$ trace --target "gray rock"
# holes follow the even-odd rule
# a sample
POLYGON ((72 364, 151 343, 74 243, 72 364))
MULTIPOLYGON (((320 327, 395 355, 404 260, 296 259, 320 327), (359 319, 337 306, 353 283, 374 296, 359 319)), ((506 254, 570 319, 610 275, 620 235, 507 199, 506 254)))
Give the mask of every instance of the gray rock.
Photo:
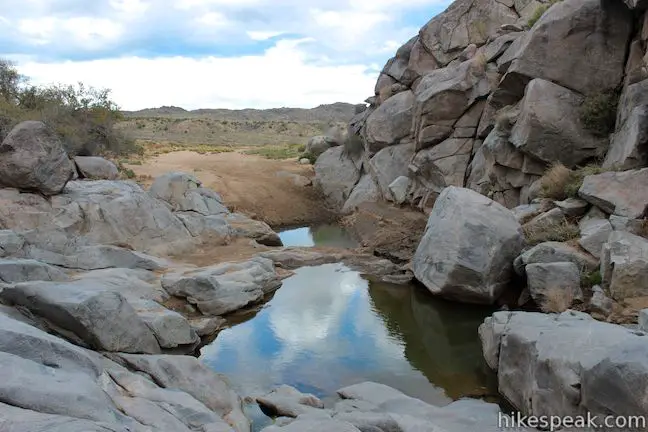
POLYGON ((10 230, 0 230, 0 258, 5 257, 24 257, 25 252, 24 251, 25 241, 21 236, 14 232, 10 230))
POLYGON ((625 170, 645 167, 648 163, 648 147, 645 146, 648 141, 648 106, 642 105, 633 109, 628 119, 619 127, 612 137, 609 150, 602 167, 606 168, 625 169, 625 170))
POLYGON ((451 132, 448 128, 461 118, 477 100, 488 95, 492 89, 491 77, 489 72, 479 58, 475 57, 458 65, 435 70, 423 77, 416 89, 416 98, 414 106, 414 122, 413 127, 417 150, 431 146, 449 136, 451 132))
POLYGON ((183 223, 192 236, 198 238, 204 243, 208 243, 214 245, 227 245, 231 240, 233 230, 228 221, 227 217, 223 215, 213 215, 205 216, 192 212, 179 212, 175 214, 183 223))
POLYGON ((311 163, 310 159, 306 158, 302 158, 299 160, 299 164, 302 165, 310 165, 311 163))
MULTIPOLYGON (((265 222, 254 220, 244 215, 236 213, 227 214, 227 221, 231 228, 233 236, 249 238, 254 240, 260 244, 268 246, 283 246, 282 242, 278 234, 265 222)), ((209 229, 209 224, 205 226, 209 229)), ((214 224, 218 224, 215 220, 214 224)))
POLYGON ((187 319, 178 313, 167 309, 155 302, 150 300, 140 300, 131 302, 139 317, 149 328, 156 338, 161 348, 170 349, 186 346, 193 347, 197 345, 200 340, 197 334, 187 320, 187 319))
POLYGON ((328 136, 315 136, 310 138, 307 144, 305 154, 306 154, 315 159, 316 159, 323 153, 330 148, 339 145, 334 139, 328 136))
MULTIPOLYGON (((591 413, 599 416, 612 415, 633 418, 648 411, 648 404, 643 396, 648 390, 648 373, 646 336, 626 339, 615 344, 613 349, 609 349, 606 356, 597 363, 591 363, 582 371, 582 404, 591 413)), ((645 423, 637 423, 637 429, 645 428, 645 423)), ((645 421, 645 417, 639 420, 645 421)))
POLYGON ((391 183, 401 176, 406 176, 408 173, 408 165, 414 155, 414 143, 408 143, 391 146, 381 150, 372 158, 367 166, 369 172, 374 179, 379 189, 381 196, 387 199, 391 197, 389 187, 391 183))
POLYGON ((438 68, 438 64, 433 55, 427 50, 418 38, 414 44, 413 44, 408 62, 408 69, 418 76, 423 76, 438 68))
MULTIPOLYGON (((592 312, 599 313, 606 317, 613 311, 614 302, 607 296, 605 292, 600 286, 597 285, 592 288, 592 296, 590 300, 589 306, 589 310, 592 312)), ((641 314, 640 316, 640 323, 641 321, 641 314)))
POLYGON ((543 206, 540 204, 524 204, 511 209, 511 211, 519 223, 523 223, 539 215, 542 210, 543 206))
POLYGON ((554 204, 563 211, 564 214, 569 217, 579 217, 584 215, 587 211, 589 207, 589 203, 583 200, 575 198, 567 198, 566 200, 560 201, 555 201, 554 204))
POLYGON ((619 302, 627 298, 648 296, 648 240, 626 232, 615 231, 610 234, 608 241, 603 247, 601 259, 601 274, 604 288, 609 291, 612 297, 619 302))
POLYGON ((493 0, 485 0, 477 2, 462 0, 453 3, 448 9, 434 18, 421 28, 419 35, 420 40, 425 47, 441 65, 445 65, 456 58, 464 48, 471 44, 482 45, 487 41, 488 37, 495 34, 502 25, 515 23, 519 18, 518 14, 501 2, 493 0), (478 29, 473 23, 480 22, 478 29))
POLYGON ((648 332, 648 309, 641 309, 643 310, 639 311, 638 324, 639 328, 641 331, 648 332))
POLYGON ((368 202, 376 202, 380 200, 381 194, 371 175, 366 174, 361 177, 358 183, 354 188, 342 209, 342 213, 345 214, 351 213, 355 211, 360 204, 368 202))
POLYGON ((43 123, 38 121, 25 121, 15 126, 0 145, 0 183, 5 186, 25 190, 35 191, 47 196, 55 195, 61 192, 67 183, 73 176, 74 166, 68 157, 59 139, 54 132, 43 123))
POLYGON ((584 94, 593 94, 605 89, 617 88, 624 74, 626 48, 630 38, 632 16, 621 3, 602 3, 597 0, 566 0, 550 8, 529 31, 517 40, 511 47, 513 60, 504 79, 525 79, 540 78, 584 94), (574 55, 575 52, 585 52, 601 61, 594 64, 582 56, 574 55), (578 19, 578 27, 574 27, 574 21, 578 19))
POLYGON ((29 240, 34 240, 34 243, 29 242, 28 251, 28 256, 42 262, 74 270, 95 270, 113 268, 155 270, 166 268, 166 263, 161 259, 142 253, 119 247, 106 245, 66 247, 62 250, 53 246, 52 243, 47 243, 47 233, 41 233, 36 236, 32 236, 33 232, 25 235, 29 240))
POLYGON ((367 118, 366 125, 366 148, 370 155, 374 154, 385 147, 396 144, 402 139, 409 136, 412 122, 414 95, 411 91, 405 91, 391 97, 385 101, 367 118))
POLYGON ((117 269, 101 269, 82 273, 76 276, 78 280, 74 283, 81 285, 88 290, 94 289, 96 291, 112 291, 120 293, 125 298, 129 301, 150 300, 160 303, 167 301, 170 297, 161 287, 158 275, 152 272, 140 269, 115 268, 117 269))
POLYGON ((77 156, 73 159, 78 171, 82 178, 94 180, 115 180, 119 179, 119 171, 116 165, 112 162, 101 157, 87 156, 77 156))
POLYGON ((328 150, 319 157, 315 165, 315 173, 314 184, 322 193, 327 203, 336 209, 341 209, 344 205, 360 178, 360 172, 352 160, 344 156, 343 151, 343 147, 339 146, 328 150))
POLYGON ((166 388, 180 390, 192 396, 218 415, 222 417, 238 431, 249 430, 249 422, 242 413, 241 400, 231 388, 225 378, 215 373, 205 365, 197 358, 186 356, 163 355, 151 356, 123 354, 116 355, 131 368, 137 371, 147 374, 153 378, 156 383, 166 388))
POLYGON ((390 194, 387 196, 397 204, 402 204, 406 202, 408 197, 408 193, 410 185, 410 179, 406 176, 400 176, 394 180, 388 187, 390 194))
POLYGON ((603 154, 608 147, 608 140, 604 138, 597 138, 582 126, 580 119, 580 107, 583 102, 582 96, 551 82, 540 79, 534 79, 528 84, 520 108, 520 115, 511 133, 510 142, 523 152, 529 154, 546 163, 552 163, 558 161, 570 168, 580 164, 589 159, 603 154))
POLYGON ((97 386, 94 377, 81 373, 68 371, 49 366, 11 354, 0 351, 0 400, 11 405, 46 413, 110 423, 116 423, 119 417, 119 413, 112 405, 106 394, 97 386))
POLYGON ((633 219, 621 216, 612 215, 608 218, 612 226, 613 230, 618 231, 624 231, 633 234, 641 236, 645 229, 646 223, 644 219, 633 219))
POLYGON ((562 263, 548 263, 530 264, 526 266, 527 281, 531 296, 536 303, 541 306, 547 301, 547 297, 561 295, 569 302, 568 307, 572 304, 574 300, 583 300, 583 294, 580 286, 581 282, 581 275, 580 270, 576 264, 569 262, 562 263))
POLYGON ((583 184, 579 191, 579 196, 608 213, 635 219, 645 216, 645 210, 648 205, 648 168, 643 169, 620 172, 606 172, 596 175, 592 175, 585 177, 583 184))
POLYGON ((494 303, 503 292, 511 279, 513 259, 520 254, 524 245, 524 239, 520 225, 509 210, 476 192, 464 188, 449 187, 443 191, 437 200, 431 213, 425 233, 418 247, 412 263, 414 274, 431 292, 453 300, 475 303, 494 303))
POLYGON ((358 412, 350 412, 348 413, 342 413, 334 416, 334 420, 346 422, 351 424, 363 432, 401 432, 402 430, 398 422, 390 415, 386 413, 358 412))
POLYGON ((98 290, 90 284, 78 283, 27 282, 6 286, 0 293, 0 298, 12 304, 21 306, 42 317, 64 332, 70 332, 90 346, 96 349, 115 352, 158 353, 160 348, 153 334, 122 295, 116 292, 98 290))
POLYGON ((87 245, 105 244, 110 245, 126 245, 133 249, 148 253, 179 253, 193 249, 196 245, 196 241, 181 222, 162 201, 153 198, 132 181, 73 181, 68 183, 63 194, 55 196, 48 200, 36 194, 21 194, 13 189, 0 189, 0 225, 20 233, 31 230, 36 230, 43 235, 41 242, 43 246, 49 243, 47 239, 53 235, 58 235, 68 243, 83 237, 87 245))
POLYGON ((514 270, 521 276, 525 274, 525 268, 528 264, 566 262, 570 262, 575 264, 581 269, 589 271, 593 271, 598 268, 599 262, 592 257, 564 243, 558 242, 544 242, 526 251, 514 260, 514 270))
POLYGON ((189 323, 194 331, 201 337, 211 336, 216 333, 220 330, 225 327, 226 323, 225 319, 218 317, 205 317, 203 318, 199 318, 189 319, 189 323))
POLYGON ((202 183, 196 178, 190 174, 178 172, 171 172, 156 178, 149 191, 150 195, 167 203, 173 211, 194 212, 204 216, 213 215, 220 215, 229 213, 229 210, 223 205, 221 197, 212 190, 201 187, 202 183))
POLYGON ((550 226, 562 223, 566 221, 565 216, 563 212, 560 208, 556 207, 546 212, 540 214, 532 219, 524 225, 524 229, 532 231, 541 231, 545 229, 550 226))
POLYGON ((361 431, 349 423, 335 420, 315 419, 305 419, 301 420, 297 420, 285 426, 281 427, 272 426, 264 428, 261 432, 274 432, 278 431, 283 432, 329 432, 333 431, 338 432, 359 432, 361 431))
MULTIPOLYGON (((645 347, 645 337, 623 327, 594 320, 587 314, 569 311, 559 315, 522 312, 497 312, 480 326, 480 335, 489 363, 495 363, 498 374, 499 390, 509 401, 525 415, 557 415, 562 416, 577 415, 596 407, 587 401, 588 383, 592 368, 615 352, 618 347, 627 342, 640 341, 645 347)), ((618 386, 626 388, 616 397, 631 398, 637 393, 617 379, 618 386)), ((595 394, 607 397, 610 393, 603 391, 595 394)), ((629 366, 633 360, 630 356, 627 360, 629 366)), ((612 409, 605 414, 615 414, 612 409)))
POLYGON ((311 394, 305 394, 292 387, 286 385, 282 385, 264 396, 256 398, 257 403, 267 412, 274 416, 298 417, 299 415, 313 413, 313 411, 319 411, 324 408, 323 402, 318 398, 311 394))
POLYGON ((183 273, 166 273, 162 279, 162 285, 169 294, 178 297, 186 298, 191 303, 196 305, 204 315, 222 315, 242 308, 248 305, 259 301, 267 294, 277 289, 281 284, 271 260, 261 257, 238 263, 224 263, 183 273))
POLYGON ((14 283, 32 281, 64 281, 70 279, 64 272, 57 268, 34 260, 15 259, 9 260, 0 259, 0 282, 9 283, 14 283))
POLYGON ((580 223, 580 229, 581 237, 579 240, 579 245, 595 257, 600 259, 602 251, 603 245, 607 242, 609 237, 613 230, 611 223, 606 219, 592 219, 580 223))

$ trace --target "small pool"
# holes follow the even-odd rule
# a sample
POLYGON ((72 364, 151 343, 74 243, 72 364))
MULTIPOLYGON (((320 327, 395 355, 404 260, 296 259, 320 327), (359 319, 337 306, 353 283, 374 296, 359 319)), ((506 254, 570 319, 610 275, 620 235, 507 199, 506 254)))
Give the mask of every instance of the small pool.
POLYGON ((359 245, 344 228, 335 224, 324 224, 311 227, 304 227, 288 229, 278 232, 284 246, 293 246, 310 247, 317 246, 347 248, 355 248, 359 245))
MULTIPOLYGON (((240 394, 253 397, 263 394, 282 384, 287 384, 325 399, 334 397, 338 388, 365 381, 381 382, 435 405, 443 405, 462 397, 486 397, 497 395, 496 379, 483 360, 477 329, 485 317, 493 312, 489 309, 445 302, 434 298, 421 287, 370 283, 341 263, 299 269, 293 277, 288 278, 270 302, 250 320, 221 332, 214 342, 202 349, 201 359, 216 371, 225 374, 240 394)), ((248 413, 255 421, 255 431, 269 421, 256 406, 247 406, 248 413)))

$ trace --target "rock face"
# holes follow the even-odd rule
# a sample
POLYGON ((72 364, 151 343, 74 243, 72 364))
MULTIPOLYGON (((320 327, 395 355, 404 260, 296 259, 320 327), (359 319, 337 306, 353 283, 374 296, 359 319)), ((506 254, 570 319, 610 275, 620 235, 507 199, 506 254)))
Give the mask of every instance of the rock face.
POLYGON ((186 432, 197 429, 225 432, 249 432, 250 425, 241 412, 241 401, 222 380, 193 357, 175 356, 121 356, 130 358, 127 365, 137 372, 144 371, 148 376, 133 372, 105 357, 72 344, 8 316, 0 312, 0 361, 3 365, 0 382, 0 394, 4 403, 0 403, 0 416, 4 430, 28 431, 45 430, 54 432, 121 431, 127 430, 135 432, 155 431, 186 432))
POLYGON ((563 296, 568 301, 570 306, 573 300, 583 300, 583 295, 580 287, 581 281, 580 269, 573 263, 569 262, 559 263, 548 263, 530 264, 526 266, 527 277, 530 294, 534 301, 539 305, 543 305, 551 295, 558 295, 563 296))
POLYGON ((162 285, 169 294, 177 297, 186 298, 190 303, 195 304, 204 315, 223 315, 258 301, 265 295, 277 289, 282 284, 275 272, 273 262, 265 258, 255 258, 248 261, 237 263, 227 263, 184 273, 168 273, 162 279, 162 285))
POLYGON ((119 172, 117 166, 113 163, 101 157, 83 156, 75 156, 74 161, 81 177, 84 178, 94 180, 117 180, 119 177, 119 172))
POLYGON ((316 160, 320 155, 330 148, 339 145, 334 139, 328 136, 315 136, 310 139, 307 144, 305 154, 312 158, 316 160))
POLYGON ((616 231, 610 234, 607 242, 603 247, 601 257, 601 274, 603 282, 603 287, 607 289, 615 300, 622 301, 628 298, 648 296, 648 240, 626 232, 616 231))
MULTIPOLYGON (((512 60, 503 81, 524 83, 533 78, 540 78, 584 94, 593 94, 603 90, 616 88, 623 77, 626 47, 630 39, 631 25, 631 16, 626 8, 618 2, 601 2, 597 0, 566 0, 555 5, 545 12, 532 29, 516 41, 510 49, 512 60), (590 56, 602 59, 595 64, 586 59, 590 56), (587 56, 573 54, 577 52, 587 53, 587 56), (578 25, 574 24, 577 19, 578 25)), ((508 88, 502 83, 502 88, 521 95, 520 88, 508 88)))
POLYGON ((44 123, 36 121, 28 121, 19 124, 8 134, 0 146, 0 184, 18 189, 38 192, 48 196, 60 193, 68 181, 73 177, 74 167, 58 138, 44 123))
POLYGON ((583 97, 565 88, 541 79, 534 79, 528 84, 520 108, 520 115, 511 133, 510 141, 520 150, 548 164, 558 161, 569 167, 574 167, 594 157, 602 155, 606 151, 608 144, 607 138, 598 138, 594 136, 583 127, 579 118, 580 108, 583 102, 583 97))
POLYGON ((315 174, 314 185, 321 190, 327 202, 333 207, 339 210, 343 207, 360 178, 361 173, 353 161, 345 156, 343 152, 344 148, 340 146, 328 150, 319 157, 315 165, 315 174))
POLYGON ((515 257, 520 254, 524 245, 524 238, 519 224, 511 212, 493 201, 471 190, 454 187, 449 187, 444 190, 436 201, 428 222, 425 233, 417 250, 412 263, 414 274, 431 292, 449 299, 473 303, 494 303, 505 290, 512 276, 512 264, 515 257))
POLYGON ((580 196, 592 204, 600 208, 607 213, 634 219, 638 219, 646 216, 646 208, 648 204, 648 168, 621 172, 605 172, 601 174, 586 177, 579 191, 580 196))
POLYGON ((193 212, 204 216, 225 214, 229 213, 228 209, 223 205, 221 197, 213 191, 202 187, 202 183, 195 177, 185 173, 179 172, 168 173, 156 178, 149 191, 150 195, 167 203, 174 212, 193 212))
POLYGON ((368 152, 371 156, 386 146, 397 144, 399 140, 409 135, 412 122, 414 95, 411 91, 406 91, 389 98, 376 110, 369 116, 366 122, 366 144, 368 152))
POLYGON ((486 360, 498 373, 499 391, 525 415, 542 415, 575 416, 588 411, 593 414, 622 415, 630 412, 645 413, 648 409, 643 398, 645 381, 642 377, 645 360, 646 346, 645 334, 636 332, 617 325, 596 321, 586 314, 570 311, 558 315, 549 315, 525 312, 498 312, 486 319, 479 330, 486 360))

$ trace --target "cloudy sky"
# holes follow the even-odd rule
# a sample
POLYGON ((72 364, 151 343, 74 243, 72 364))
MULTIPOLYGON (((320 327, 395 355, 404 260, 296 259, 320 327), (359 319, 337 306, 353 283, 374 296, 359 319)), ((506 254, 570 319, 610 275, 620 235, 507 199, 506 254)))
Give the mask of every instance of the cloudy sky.
POLYGON ((3 0, 0 12, 0 56, 18 62, 21 72, 37 83, 73 83, 81 81, 99 88, 112 88, 114 98, 123 108, 131 110, 164 105, 175 105, 187 108, 231 108, 310 107, 338 101, 357 103, 372 94, 377 72, 400 45, 414 35, 423 24, 447 7, 449 0, 3 0))

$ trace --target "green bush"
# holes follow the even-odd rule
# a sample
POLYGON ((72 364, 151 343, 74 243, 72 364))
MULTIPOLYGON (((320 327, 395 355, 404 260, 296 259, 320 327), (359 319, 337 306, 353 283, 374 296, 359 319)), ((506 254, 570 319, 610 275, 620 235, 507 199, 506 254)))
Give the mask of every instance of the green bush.
POLYGON ((17 123, 27 120, 42 120, 60 135, 66 149, 71 155, 86 155, 109 154, 117 155, 135 153, 141 153, 142 149, 134 142, 115 130, 114 125, 123 118, 119 108, 111 99, 109 90, 89 87, 80 82, 77 86, 67 85, 39 86, 29 85, 27 80, 20 75, 13 64, 0 59, 0 139, 4 138, 17 123))
POLYGON ((591 272, 585 272, 581 273, 581 284, 582 288, 591 288, 597 285, 601 285, 602 281, 602 276, 599 270, 591 272))
POLYGON ((616 121, 617 106, 619 97, 615 91, 605 91, 587 97, 581 107, 580 112, 580 118, 583 125, 595 135, 601 137, 607 137, 614 129, 616 121))

